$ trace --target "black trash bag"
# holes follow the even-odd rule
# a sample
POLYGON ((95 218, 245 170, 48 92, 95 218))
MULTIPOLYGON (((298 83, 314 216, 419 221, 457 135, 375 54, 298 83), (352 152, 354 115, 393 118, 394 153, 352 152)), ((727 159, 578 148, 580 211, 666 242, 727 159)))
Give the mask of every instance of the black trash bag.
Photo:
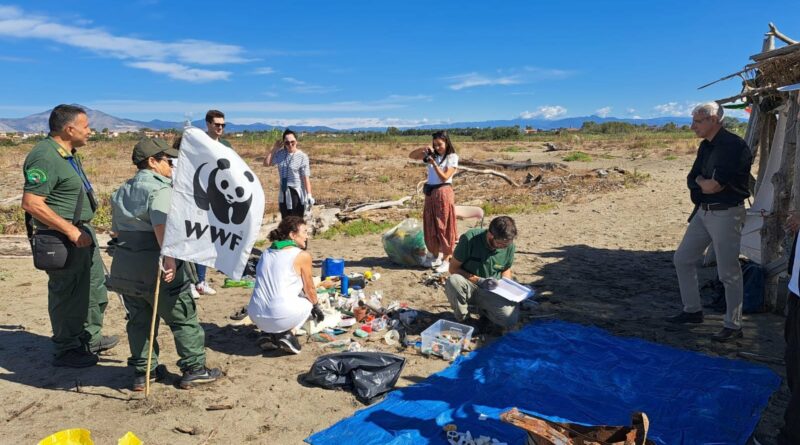
POLYGON ((321 356, 315 361, 310 370, 303 378, 303 382, 328 389, 346 388, 352 390, 359 401, 365 404, 370 404, 376 398, 393 389, 400 375, 405 363, 405 358, 391 354, 378 352, 344 352, 321 356))

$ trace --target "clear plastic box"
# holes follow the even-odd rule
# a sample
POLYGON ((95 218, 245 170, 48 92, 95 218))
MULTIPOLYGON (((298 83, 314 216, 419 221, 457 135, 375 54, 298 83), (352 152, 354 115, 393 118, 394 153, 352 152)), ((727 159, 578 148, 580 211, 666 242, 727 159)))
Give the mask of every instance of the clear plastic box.
POLYGON ((421 333, 421 340, 422 344, 420 349, 423 354, 431 354, 439 356, 447 360, 452 361, 459 355, 461 351, 471 340, 474 328, 466 325, 444 320, 439 320, 421 333))

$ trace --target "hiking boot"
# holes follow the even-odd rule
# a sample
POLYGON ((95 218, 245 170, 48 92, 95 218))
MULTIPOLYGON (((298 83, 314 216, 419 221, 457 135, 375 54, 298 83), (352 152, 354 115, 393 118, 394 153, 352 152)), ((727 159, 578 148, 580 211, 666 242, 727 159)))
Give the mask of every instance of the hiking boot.
POLYGON ((299 354, 301 351, 301 347, 300 343, 295 335, 291 331, 287 331, 280 334, 276 334, 277 343, 280 348, 284 351, 288 353, 295 354, 299 354))
POLYGON ((694 323, 696 324, 703 323, 703 311, 691 312, 683 312, 683 310, 680 314, 667 318, 667 321, 671 323, 681 324, 690 323, 694 323))
POLYGON ((738 339, 743 337, 742 329, 735 329, 724 327, 719 331, 712 335, 712 339, 719 342, 726 342, 731 340, 738 339))
POLYGON ((210 287, 210 286, 206 281, 202 281, 195 286, 196 290, 202 295, 216 295, 217 291, 210 287))
POLYGON ((188 370, 184 372, 180 382, 180 389, 189 389, 195 386, 202 384, 210 383, 215 381, 223 375, 219 368, 215 368, 200 367, 192 370, 188 370))
POLYGON ((81 348, 77 348, 68 351, 53 360, 52 365, 58 367, 83 368, 93 366, 97 364, 98 360, 98 356, 81 348))
POLYGON ((97 354, 109 350, 113 348, 118 344, 119 340, 118 336, 114 335, 110 336, 102 336, 100 341, 98 344, 90 346, 90 352, 97 354))
MULTIPOLYGON (((159 365, 153 370, 151 370, 150 377, 150 381, 151 383, 163 381, 168 375, 167 369, 165 365, 159 365)), ((146 373, 135 372, 132 386, 132 390, 137 392, 145 390, 146 384, 146 373)))
POLYGON ((231 320, 240 321, 244 319, 248 316, 248 306, 243 306, 243 307, 239 309, 231 315, 229 317, 231 320))

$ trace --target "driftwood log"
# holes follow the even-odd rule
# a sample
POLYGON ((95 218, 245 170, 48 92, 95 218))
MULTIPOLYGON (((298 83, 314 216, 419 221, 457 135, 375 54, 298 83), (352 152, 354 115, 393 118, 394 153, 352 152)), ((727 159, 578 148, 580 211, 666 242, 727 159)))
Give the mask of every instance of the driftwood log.
POLYGON ((565 164, 554 162, 533 162, 529 159, 521 162, 499 161, 490 159, 483 161, 470 160, 466 159, 461 159, 459 162, 459 169, 463 168, 463 166, 467 166, 489 168, 498 168, 512 170, 525 170, 535 168, 551 171, 559 169, 566 170, 568 169, 565 164))
POLYGON ((520 187, 520 184, 505 174, 489 169, 476 169, 459 165, 458 170, 455 174, 454 177, 460 176, 466 173, 470 173, 483 174, 495 176, 500 178, 504 180, 511 185, 515 187, 520 187))
POLYGON ((567 146, 556 144, 550 142, 546 142, 545 141, 544 146, 545 147, 544 152, 563 151, 567 151, 571 150, 571 148, 567 146))

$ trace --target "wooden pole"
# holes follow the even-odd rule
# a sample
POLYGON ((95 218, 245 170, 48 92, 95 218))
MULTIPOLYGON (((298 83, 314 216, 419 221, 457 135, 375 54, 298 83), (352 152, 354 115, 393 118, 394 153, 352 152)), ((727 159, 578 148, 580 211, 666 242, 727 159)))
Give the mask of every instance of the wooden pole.
POLYGON ((755 187, 755 193, 757 193, 760 188, 761 184, 764 180, 766 175, 767 162, 769 157, 773 136, 777 123, 774 112, 761 113, 762 118, 760 124, 758 148, 759 146, 759 160, 758 175, 755 187))
MULTIPOLYGON (((792 171, 795 163, 796 153, 796 129, 798 106, 795 100, 788 104, 788 110, 782 111, 780 119, 786 119, 783 136, 783 144, 779 170, 769 179, 774 187, 772 212, 764 218, 764 224, 761 231, 762 237, 762 266, 770 264, 782 257, 782 245, 786 234, 783 226, 788 212, 794 176, 792 171)), ((764 301, 768 310, 777 310, 778 284, 778 275, 774 274, 769 277, 765 277, 764 301)))
POLYGON ((151 322, 149 338, 149 342, 145 380, 145 398, 149 397, 150 389, 150 378, 155 329, 156 322, 158 315, 158 308, 160 287, 162 267, 162 261, 163 257, 159 256, 153 307, 153 312, 151 322))

